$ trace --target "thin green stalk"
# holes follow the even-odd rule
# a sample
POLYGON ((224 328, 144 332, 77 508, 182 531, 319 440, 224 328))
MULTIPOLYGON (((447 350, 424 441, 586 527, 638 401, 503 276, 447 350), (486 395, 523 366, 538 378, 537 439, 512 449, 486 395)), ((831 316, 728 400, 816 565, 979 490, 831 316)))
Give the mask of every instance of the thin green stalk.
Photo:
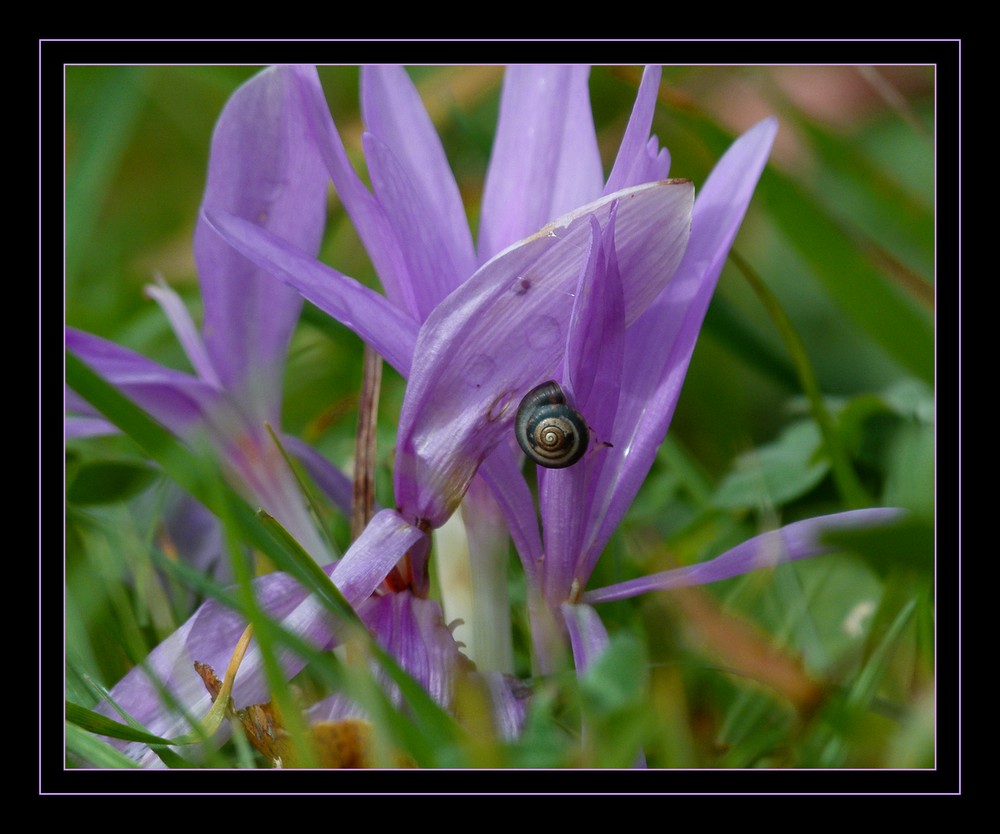
POLYGON ((313 517, 323 543, 327 545, 331 553, 335 554, 339 552, 335 543, 329 534, 323 521, 323 514, 321 506, 309 485, 307 479, 303 474, 301 465, 285 448, 280 438, 269 423, 265 422, 265 428, 281 455, 291 471, 313 517))
POLYGON ((827 408, 820 388, 803 343, 777 298, 751 267, 734 249, 730 256, 762 303, 774 322, 794 363, 800 383, 809 402, 812 415, 820 429, 831 464, 833 476, 842 499, 849 508, 859 508, 871 506, 872 500, 858 478, 841 441, 832 417, 827 408))
MULTIPOLYGON (((277 658, 276 641, 272 632, 271 621, 261 607, 253 590, 253 579, 248 561, 228 513, 229 504, 220 493, 216 503, 223 511, 220 516, 226 546, 237 582, 237 593, 247 614, 260 650, 263 669, 268 689, 280 712, 284 728, 293 740, 302 765, 306 767, 314 767, 318 765, 312 745, 308 742, 308 732, 305 720, 291 693, 287 678, 277 658)), ((216 481, 216 486, 221 491, 221 484, 216 481)))

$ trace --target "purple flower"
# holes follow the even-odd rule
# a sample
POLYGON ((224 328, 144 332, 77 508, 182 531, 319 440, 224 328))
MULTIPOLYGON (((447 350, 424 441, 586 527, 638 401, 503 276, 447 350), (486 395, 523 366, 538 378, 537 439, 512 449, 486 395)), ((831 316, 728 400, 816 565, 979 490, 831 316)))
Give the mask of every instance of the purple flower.
MULTIPOLYGON (((282 371, 288 342, 302 305, 301 295, 271 278, 227 244, 201 218, 196 231, 195 250, 206 311, 202 339, 177 295, 162 284, 149 290, 167 314, 196 372, 193 376, 161 366, 112 342, 69 328, 65 337, 69 348, 180 437, 192 439, 204 432, 245 494, 275 517, 320 564, 330 563, 332 555, 310 521, 298 486, 266 429, 279 426, 282 371)), ((324 224, 327 180, 299 94, 300 80, 310 71, 280 66, 259 74, 232 95, 215 129, 203 211, 226 211, 306 252, 317 252, 324 224)), ((193 668, 196 661, 223 671, 246 624, 242 616, 211 600, 152 652, 143 667, 135 668, 110 691, 114 702, 151 731, 168 738, 189 732, 187 716, 204 717, 210 706, 209 693, 193 668), (168 707, 159 693, 164 686, 181 711, 168 707)), ((458 660, 458 646, 443 624, 438 604, 407 594, 371 597, 397 559, 359 549, 360 558, 325 568, 344 595, 401 665, 443 703, 447 700, 451 668, 458 660)), ((334 637, 328 615, 303 587, 286 575, 272 574, 254 581, 260 607, 269 615, 322 649, 332 646, 334 637)), ((300 458, 323 489, 349 510, 350 486, 342 474, 302 442, 288 436, 283 443, 300 458)), ((253 644, 242 662, 233 695, 235 703, 245 705, 267 700, 260 652, 253 644)), ((419 552, 426 539, 424 533, 382 514, 371 525, 384 545, 419 552)), ((82 436, 114 430, 70 390, 67 436, 82 436)), ((118 745, 145 765, 158 765, 158 758, 143 744, 118 745)), ((289 653, 281 658, 289 677, 302 668, 302 660, 289 653)), ((335 704, 316 704, 314 714, 329 718, 339 713, 335 704)), ((200 514, 196 530, 189 524, 179 530, 203 542, 200 514)), ((117 718, 107 704, 100 710, 117 718)), ((198 566, 208 567, 203 553, 198 566)))
MULTIPOLYGON (((595 231, 615 211, 619 218, 615 237, 625 266, 623 291, 628 321, 633 321, 665 285, 683 256, 694 192, 687 181, 663 182, 669 159, 648 136, 660 71, 648 69, 611 178, 604 185, 587 90, 587 67, 514 68, 507 75, 493 157, 485 188, 478 254, 474 249, 458 190, 434 129, 406 73, 400 68, 381 67, 362 70, 362 110, 368 129, 364 144, 373 190, 367 190, 351 167, 315 76, 298 78, 333 183, 378 272, 387 295, 383 297, 254 225, 221 212, 207 211, 207 220, 244 255, 302 292, 304 296, 355 331, 409 379, 397 445, 394 481, 398 511, 403 520, 425 531, 440 527, 465 497, 478 470, 491 483, 493 499, 485 488, 473 489, 469 499, 478 506, 465 515, 472 539, 489 544, 477 529, 495 499, 501 503, 513 536, 537 536, 531 493, 521 473, 510 430, 515 403, 534 381, 555 371, 561 362, 575 294, 590 260, 595 231)), ((420 593, 427 591, 426 565, 400 551, 400 574, 420 593)))
MULTIPOLYGON (((204 322, 200 336, 180 298, 163 281, 147 290, 165 311, 194 369, 195 376, 169 369, 111 342, 69 327, 65 345, 180 437, 191 438, 196 431, 204 431, 246 496, 278 519, 319 563, 328 563, 333 555, 310 519, 299 488, 266 427, 279 431, 282 377, 288 343, 303 304, 300 295, 270 278, 230 247, 201 219, 196 228, 194 246, 204 306, 204 322)), ((228 211, 310 253, 318 252, 325 221, 326 190, 325 175, 298 98, 296 78, 302 70, 280 66, 259 74, 233 94, 215 128, 202 209, 228 211)), ((72 391, 66 399, 71 415, 65 424, 68 438, 110 430, 72 391)))
MULTIPOLYGON (((474 246, 455 180, 418 94, 401 67, 362 69, 363 144, 372 190, 362 183, 347 156, 313 69, 278 70, 290 120, 315 148, 378 273, 385 296, 316 260, 314 241, 260 222, 257 213, 206 199, 199 225, 202 242, 214 234, 261 272, 276 277, 360 335, 407 379, 394 465, 395 508, 380 511, 329 574, 376 635, 440 703, 447 705, 463 662, 437 604, 427 599, 430 532, 443 528, 463 502, 474 578, 487 576, 478 615, 497 641, 482 670, 511 671, 509 625, 502 621, 507 535, 513 540, 526 574, 537 669, 551 670, 558 643, 570 642, 578 668, 585 669, 608 639, 592 604, 663 588, 727 578, 759 567, 825 553, 819 534, 829 527, 880 522, 895 512, 871 509, 806 521, 760 536, 711 561, 607 589, 586 589, 596 561, 634 498, 667 431, 707 305, 769 152, 778 125, 767 119, 736 140, 698 194, 687 180, 667 180, 670 158, 650 132, 660 72, 647 68, 612 171, 605 183, 589 104, 586 67, 513 67, 505 77, 498 128, 483 197, 478 247, 474 246), (539 474, 539 514, 514 437, 515 411, 525 393, 547 379, 556 379, 590 426, 591 445, 579 464, 539 474), (386 579, 393 592, 373 595, 386 579)), ((170 426, 182 427, 209 414, 215 426, 218 400, 231 405, 235 373, 212 381, 193 358, 199 379, 157 370, 99 344, 84 356, 170 426)), ((209 602, 150 657, 150 663, 192 715, 205 714, 208 696, 190 669, 192 659, 223 669, 242 626, 241 618, 209 602)), ((276 574, 255 582, 265 611, 322 647, 334 638, 319 603, 287 578, 276 574)), ((111 693, 157 733, 185 732, 183 720, 162 710, 145 675, 136 670, 111 693)), ((499 731, 516 734, 524 703, 502 676, 489 676, 499 731)), ((240 705, 266 699, 259 655, 251 651, 241 669, 233 699, 240 705)), ((316 720, 352 715, 359 707, 336 696, 312 708, 316 720)), ((258 416, 263 396, 234 401, 258 416)), ((301 668, 301 660, 282 658, 288 675, 301 668)))
MULTIPOLYGON (((707 305, 770 149, 778 124, 768 118, 739 138, 718 165, 692 207, 693 189, 687 181, 665 180, 670 159, 649 134, 660 70, 647 68, 623 142, 607 182, 602 181, 583 68, 515 67, 505 77, 498 128, 483 198, 478 252, 474 255, 454 180, 414 89, 401 68, 365 68, 362 75, 362 109, 368 131, 363 141, 373 189, 365 188, 350 165, 315 78, 302 79, 306 100, 332 180, 383 282, 385 298, 239 218, 209 211, 208 220, 238 249, 356 332, 409 379, 398 431, 394 476, 396 508, 382 513, 423 532, 443 526, 480 474, 489 485, 524 564, 538 632, 565 605, 579 605, 588 579, 605 544, 637 492, 669 425, 707 305), (513 439, 514 411, 523 394, 547 378, 559 379, 593 428, 594 446, 576 467, 541 474, 540 494, 544 541, 513 439)), ((891 512, 875 510, 804 523, 778 561, 818 554, 817 534, 831 524, 878 522, 891 512)), ((397 549, 403 576, 418 595, 426 592, 426 566, 421 557, 397 549)), ((345 563, 387 551, 371 527, 345 555, 345 563)), ((757 566, 750 542, 734 556, 718 557, 738 574, 757 566)), ((577 636, 592 630, 589 614, 571 625, 577 636)), ((548 665, 545 639, 537 641, 542 669, 548 665)))

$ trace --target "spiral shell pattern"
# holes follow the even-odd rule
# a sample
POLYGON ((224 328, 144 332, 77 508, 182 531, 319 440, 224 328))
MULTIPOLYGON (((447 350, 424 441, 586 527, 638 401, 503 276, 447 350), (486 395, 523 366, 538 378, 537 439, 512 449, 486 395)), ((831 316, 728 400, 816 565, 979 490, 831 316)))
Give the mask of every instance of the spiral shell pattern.
POLYGON ((589 446, 589 430, 581 414, 567 404, 564 392, 556 382, 548 381, 530 391, 523 399, 518 409, 515 426, 518 443, 527 456, 540 466, 555 469, 571 466, 583 456, 589 446))

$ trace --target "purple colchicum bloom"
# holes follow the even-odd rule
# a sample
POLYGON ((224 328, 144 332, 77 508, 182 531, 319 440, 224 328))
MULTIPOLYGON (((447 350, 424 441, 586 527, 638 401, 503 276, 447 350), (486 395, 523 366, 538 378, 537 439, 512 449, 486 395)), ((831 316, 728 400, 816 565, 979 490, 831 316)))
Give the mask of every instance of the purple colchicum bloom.
MULTIPOLYGON (((444 625, 436 602, 403 593, 380 602, 371 596, 397 561, 377 554, 345 564, 329 564, 333 557, 308 515, 301 491, 266 428, 279 428, 281 380, 287 346, 302 305, 300 294, 267 276, 226 243, 201 218, 194 240, 205 311, 202 340, 178 296, 161 283, 149 292, 161 304, 195 370, 195 376, 169 369, 111 342, 67 327, 66 346, 182 439, 207 438, 246 496, 276 518, 330 575, 386 649, 434 695, 445 703, 453 664, 460 662, 457 645, 444 625)), ((298 77, 309 72, 288 66, 268 69, 242 86, 227 103, 214 132, 203 211, 225 211, 267 230, 305 252, 317 252, 325 220, 327 180, 300 98, 298 77)), ((165 687, 188 715, 200 718, 210 709, 210 696, 194 668, 195 660, 224 671, 247 622, 216 602, 208 602, 110 691, 115 703, 153 732, 169 739, 189 732, 188 719, 165 705, 157 686, 165 687)), ((258 578, 254 584, 261 608, 281 623, 320 647, 330 647, 334 640, 327 613, 302 587, 283 574, 258 578)), ((299 440, 286 436, 284 446, 300 458, 320 486, 342 507, 350 508, 350 484, 341 473, 299 440)), ((267 701, 259 652, 253 643, 242 662, 233 695, 237 704, 267 701)), ((67 438, 114 431, 77 394, 67 391, 67 438)), ((372 525, 394 553, 396 545, 419 553, 426 536, 420 531, 381 515, 372 525)), ((197 515, 198 529, 181 528, 196 540, 199 568, 207 567, 201 544, 220 539, 201 530, 202 515, 197 515)), ((143 764, 157 766, 160 760, 143 744, 118 745, 143 764)), ((281 660, 289 676, 303 667, 300 659, 286 653, 281 660)), ((327 718, 336 716, 335 706, 319 704, 327 718)), ((118 717, 107 704, 100 711, 118 717)))
MULTIPOLYGON (((316 77, 300 77, 320 146, 336 189, 378 271, 387 295, 381 296, 241 219, 210 211, 207 218, 235 247, 362 336, 410 381, 396 454, 395 490, 398 508, 408 522, 429 530, 440 526, 466 497, 473 583, 487 573, 503 575, 507 544, 496 546, 495 501, 508 505, 502 511, 515 537, 538 537, 532 500, 509 431, 516 402, 536 377, 554 372, 560 362, 573 299, 592 243, 591 218, 607 218, 613 209, 621 216, 616 237, 628 266, 624 288, 631 322, 662 288, 679 262, 689 228, 693 189, 688 182, 663 182, 669 158, 648 138, 660 70, 647 71, 606 195, 587 89, 587 67, 514 68, 507 74, 493 159, 485 188, 479 252, 475 252, 455 182, 436 134, 411 82, 402 68, 381 67, 362 70, 362 111, 369 130, 363 140, 374 192, 369 192, 351 167, 316 77), (454 350, 452 346, 473 335, 493 342, 483 351, 454 350), (467 490, 478 470, 492 487, 467 490), (489 431, 479 431, 477 420, 490 420, 489 431), (473 444, 467 450, 458 435, 473 444)), ((401 563, 405 579, 421 592, 426 588, 426 565, 401 563)), ((476 612, 505 610, 502 585, 494 583, 476 612)), ((510 672, 509 634, 494 655, 500 659, 488 667, 510 672)), ((495 641, 505 633, 493 623, 481 630, 495 641)))
MULTIPOLYGON (((68 327, 66 346, 181 438, 203 431, 245 495, 280 521, 321 565, 330 562, 334 554, 316 531, 294 477, 266 429, 279 430, 282 379, 287 347, 302 306, 301 296, 267 276, 222 241, 202 219, 196 227, 194 248, 204 306, 202 337, 198 333, 181 299, 161 281, 147 291, 161 305, 194 369, 195 376, 169 369, 104 339, 68 327)), ((294 69, 273 67, 254 78, 232 95, 214 131, 203 209, 229 211, 309 252, 318 252, 325 222, 326 188, 323 168, 298 101, 294 69)), ((67 437, 75 437, 109 430, 72 391, 67 398, 67 437)))
MULTIPOLYGON (((497 132, 483 197, 478 253, 473 250, 454 179, 414 87, 401 67, 362 69, 363 144, 373 190, 366 189, 350 165, 316 77, 300 75, 309 114, 333 183, 383 282, 384 297, 263 230, 222 212, 207 211, 207 219, 234 247, 357 333, 408 379, 398 432, 394 476, 396 506, 380 515, 424 532, 442 527, 482 476, 504 518, 526 572, 539 670, 551 668, 552 636, 569 633, 581 667, 605 639, 596 618, 577 608, 603 598, 584 588, 602 549, 633 499, 667 431, 710 297, 770 150, 778 124, 767 118, 734 142, 694 201, 690 182, 666 179, 670 158, 649 135, 660 72, 648 67, 608 182, 603 180, 588 98, 586 67, 513 67, 505 76, 497 132), (566 470, 542 472, 539 480, 543 537, 512 434, 514 411, 523 394, 547 378, 558 379, 593 428, 594 445, 580 463, 566 470)), ((717 561, 736 575, 764 564, 758 547, 781 543, 767 565, 820 554, 819 534, 830 525, 878 523, 894 515, 893 510, 866 510, 798 523, 792 535, 756 539, 700 568, 706 578, 717 561)), ((397 575, 419 596, 427 591, 425 555, 396 549, 397 575)), ((372 525, 343 557, 346 564, 390 551, 372 525)), ((698 573, 685 569, 656 578, 663 587, 696 581, 698 573)))

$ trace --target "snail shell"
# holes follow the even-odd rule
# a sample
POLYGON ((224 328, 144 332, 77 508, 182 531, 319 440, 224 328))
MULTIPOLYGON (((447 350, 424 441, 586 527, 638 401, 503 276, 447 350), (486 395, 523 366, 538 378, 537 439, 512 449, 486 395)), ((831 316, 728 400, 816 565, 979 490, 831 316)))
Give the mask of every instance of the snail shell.
POLYGON ((529 391, 519 405, 515 422, 515 429, 518 442, 525 454, 539 465, 548 468, 557 469, 571 466, 581 458, 589 446, 589 430, 581 414, 567 405, 565 394, 556 382, 550 380, 529 391))

